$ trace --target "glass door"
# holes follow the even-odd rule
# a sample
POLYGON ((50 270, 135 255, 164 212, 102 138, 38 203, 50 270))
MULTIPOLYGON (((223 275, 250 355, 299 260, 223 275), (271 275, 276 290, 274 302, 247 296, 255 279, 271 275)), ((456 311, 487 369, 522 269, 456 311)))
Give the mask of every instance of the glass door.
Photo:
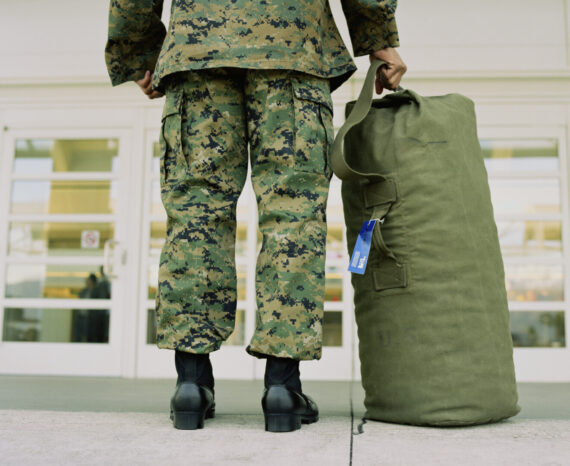
POLYGON ((125 196, 124 136, 119 132, 77 131, 7 131, 5 135, 3 171, 1 175, 0 272, 0 373, 94 375, 121 375, 121 340, 123 285, 126 256, 123 249, 125 196))
POLYGON ((480 132, 482 149, 487 169, 505 268, 507 293, 509 302, 511 331, 514 347, 515 367, 518 381, 547 381, 568 380, 570 376, 570 351, 568 346, 569 276, 568 270, 570 241, 568 174, 564 131, 546 128, 483 128, 480 132))

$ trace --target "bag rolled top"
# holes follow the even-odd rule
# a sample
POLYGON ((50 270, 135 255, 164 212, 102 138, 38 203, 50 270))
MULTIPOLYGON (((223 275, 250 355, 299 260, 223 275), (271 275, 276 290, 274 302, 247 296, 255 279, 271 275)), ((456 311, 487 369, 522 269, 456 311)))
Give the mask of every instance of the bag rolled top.
POLYGON ((331 157, 332 169, 341 180, 348 248, 351 254, 363 222, 378 218, 373 231, 372 245, 365 274, 352 274, 362 376, 367 418, 407 424, 442 426, 456 426, 494 422, 516 415, 519 411, 503 264, 485 167, 477 134, 474 104, 469 98, 456 94, 424 98, 409 90, 398 91, 381 99, 371 100, 376 70, 384 63, 375 60, 370 68, 358 101, 347 104, 347 119, 334 142, 331 157))

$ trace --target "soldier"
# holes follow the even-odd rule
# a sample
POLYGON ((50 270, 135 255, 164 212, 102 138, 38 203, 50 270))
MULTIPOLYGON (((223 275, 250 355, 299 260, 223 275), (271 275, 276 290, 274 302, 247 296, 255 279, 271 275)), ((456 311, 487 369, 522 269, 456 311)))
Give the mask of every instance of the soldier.
MULTIPOLYGON (((248 146, 263 241, 256 268, 257 319, 255 332, 247 349, 250 355, 266 359, 265 388, 262 400, 266 431, 292 431, 319 419, 316 403, 303 393, 299 377, 299 361, 321 358, 325 274, 326 204, 332 173, 326 157, 333 138, 331 93, 357 69, 336 28, 328 0, 173 0, 168 32, 161 23, 162 0, 111 0, 106 61, 113 85, 135 80, 150 99, 166 95, 161 130, 161 197, 168 216, 167 237, 160 260, 159 285, 156 308, 158 324, 157 346, 174 350, 178 379, 171 405, 171 416, 177 429, 201 429, 205 417, 214 417, 214 382, 209 357, 233 331, 237 300, 235 262, 236 204, 247 176, 248 146)), ((375 90, 380 93, 384 87, 395 89, 407 68, 394 48, 399 45, 395 18, 396 0, 342 0, 355 55, 382 59, 389 64, 379 72, 375 90)))

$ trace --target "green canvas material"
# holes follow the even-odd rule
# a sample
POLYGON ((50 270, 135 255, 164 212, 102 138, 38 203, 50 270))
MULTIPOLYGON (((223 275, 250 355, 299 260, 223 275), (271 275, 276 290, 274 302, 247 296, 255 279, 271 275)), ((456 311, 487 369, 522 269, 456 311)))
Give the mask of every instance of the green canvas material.
POLYGON ((516 415, 519 411, 504 271, 486 171, 477 135, 474 105, 470 99, 458 94, 424 98, 409 90, 398 91, 381 99, 372 100, 373 82, 378 68, 383 63, 376 61, 371 66, 358 101, 347 104, 347 120, 334 142, 330 161, 334 172, 341 179, 348 248, 351 254, 362 223, 373 218, 384 219, 376 224, 368 265, 364 275, 352 274, 362 379, 365 392, 366 418, 406 424, 440 426, 458 426, 494 422, 516 415))

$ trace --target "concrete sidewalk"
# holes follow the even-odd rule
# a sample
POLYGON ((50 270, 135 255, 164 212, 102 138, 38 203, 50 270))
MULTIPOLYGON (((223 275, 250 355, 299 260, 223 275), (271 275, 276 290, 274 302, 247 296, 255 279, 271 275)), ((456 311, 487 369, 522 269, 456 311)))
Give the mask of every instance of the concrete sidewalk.
POLYGON ((521 465, 570 465, 570 384, 519 384, 521 414, 497 424, 458 428, 427 428, 368 421, 363 423, 363 392, 359 383, 339 382, 306 382, 303 389, 319 403, 321 420, 294 433, 276 434, 264 432, 260 402, 262 381, 216 381, 216 418, 207 421, 204 430, 180 431, 173 429, 168 418, 168 402, 175 382, 162 380, 136 380, 101 378, 38 377, 1 376, 0 381, 0 465, 69 464, 144 464, 217 465, 221 464, 300 465, 521 465))

